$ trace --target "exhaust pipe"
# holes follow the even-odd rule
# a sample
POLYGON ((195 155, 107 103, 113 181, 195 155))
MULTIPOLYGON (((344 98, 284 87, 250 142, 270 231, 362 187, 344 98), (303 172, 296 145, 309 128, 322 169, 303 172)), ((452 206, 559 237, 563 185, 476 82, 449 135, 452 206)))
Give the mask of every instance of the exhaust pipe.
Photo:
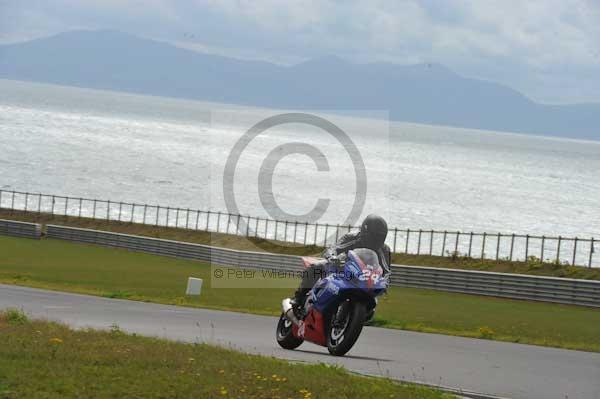
POLYGON ((300 322, 294 313, 290 298, 287 298, 282 301, 282 310, 286 318, 299 327, 300 323, 300 322))

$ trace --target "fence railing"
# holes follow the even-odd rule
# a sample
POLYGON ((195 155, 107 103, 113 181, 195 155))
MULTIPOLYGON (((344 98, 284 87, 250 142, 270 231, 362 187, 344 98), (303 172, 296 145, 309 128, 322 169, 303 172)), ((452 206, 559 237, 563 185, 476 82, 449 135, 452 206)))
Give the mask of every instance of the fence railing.
MULTIPOLYGON (((398 265, 392 265, 391 285, 406 287, 422 288, 471 294, 482 295, 600 307, 600 281, 578 280, 572 279, 474 271, 398 265)), ((215 265, 241 268, 283 271, 297 271, 303 269, 303 262, 299 256, 244 251, 214 247, 204 245, 123 234, 53 225, 47 225, 47 236, 51 238, 121 248, 160 255, 204 261, 215 265)))
MULTIPOLYGON (((56 215, 117 221, 239 235, 299 244, 325 246, 332 244, 342 235, 359 227, 354 226, 286 221, 208 210, 198 210, 194 209, 57 195, 0 190, 0 209, 35 212, 56 215)), ((594 257, 598 239, 588 238, 517 234, 391 228, 386 241, 393 252, 420 255, 451 256, 467 256, 473 258, 505 260, 527 260, 533 257, 548 262, 592 267, 600 265, 600 260, 594 257)))

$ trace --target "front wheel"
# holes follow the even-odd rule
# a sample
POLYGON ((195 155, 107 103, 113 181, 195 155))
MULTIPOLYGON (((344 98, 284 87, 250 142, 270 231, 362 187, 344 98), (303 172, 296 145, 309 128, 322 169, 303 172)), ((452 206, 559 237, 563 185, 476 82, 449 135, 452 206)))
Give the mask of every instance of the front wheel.
POLYGON ((294 336, 292 331, 293 323, 283 314, 282 314, 277 325, 276 336, 277 342, 282 348, 291 350, 296 348, 302 344, 303 340, 298 338, 294 336))
POLYGON ((366 304, 363 302, 348 300, 342 301, 331 318, 327 340, 327 345, 329 353, 335 356, 342 356, 350 350, 360 335, 367 313, 366 304))

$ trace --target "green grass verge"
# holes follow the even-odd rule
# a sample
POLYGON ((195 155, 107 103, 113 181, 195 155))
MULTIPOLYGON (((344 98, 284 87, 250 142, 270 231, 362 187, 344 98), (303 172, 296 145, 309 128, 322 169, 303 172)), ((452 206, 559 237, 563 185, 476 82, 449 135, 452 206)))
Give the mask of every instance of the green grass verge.
MULTIPOLYGON (((293 293, 291 288, 244 288, 228 289, 211 287, 210 266, 197 262, 50 239, 38 240, 0 237, 0 282, 50 289, 112 297, 188 306, 238 311, 258 314, 279 315, 281 299, 293 293), (189 276, 203 278, 205 282, 201 297, 188 297, 184 295, 187 280, 189 276)), ((429 290, 391 287, 388 294, 381 299, 377 312, 376 325, 410 330, 524 343, 600 352, 600 311, 593 308, 468 295, 429 290)), ((288 281, 288 286, 295 286, 297 281, 288 281)))
POLYGON ((419 399, 438 399, 455 397, 435 389, 354 375, 336 366, 292 364, 272 358, 251 355, 203 344, 187 344, 126 334, 116 327, 109 331, 83 330, 74 331, 62 325, 40 321, 30 321, 13 310, 0 314, 0 398, 112 398, 292 398, 307 399, 325 397, 348 398, 362 398, 372 395, 382 398, 419 399))
MULTIPOLYGON (((317 246, 291 245, 287 243, 283 246, 268 240, 243 237, 232 235, 174 228, 158 227, 140 224, 72 217, 54 216, 42 213, 0 210, 0 219, 9 219, 47 224, 55 224, 138 235, 204 244, 236 249, 274 252, 297 255, 314 255, 320 253, 324 248, 317 246)), ((476 259, 463 256, 448 257, 438 256, 402 254, 393 254, 393 262, 399 264, 450 268, 548 276, 600 280, 600 268, 591 268, 552 263, 546 263, 532 257, 526 262, 502 260, 476 259)))

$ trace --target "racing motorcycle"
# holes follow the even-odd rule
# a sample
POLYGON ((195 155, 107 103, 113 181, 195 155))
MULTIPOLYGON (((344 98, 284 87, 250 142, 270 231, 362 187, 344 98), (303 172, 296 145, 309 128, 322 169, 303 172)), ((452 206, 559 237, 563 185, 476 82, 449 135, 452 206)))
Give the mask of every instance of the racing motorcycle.
MULTIPOLYGON (((377 303, 376 298, 386 292, 389 283, 375 251, 365 248, 349 250, 346 255, 326 261, 325 277, 320 278, 307 295, 304 307, 295 311, 289 297, 282 301, 282 314, 277 325, 276 338, 279 345, 286 349, 294 349, 301 345, 305 340, 328 348, 329 353, 336 356, 342 356, 350 350, 358 338, 368 315, 373 313, 377 303)), ((306 267, 314 262, 315 258, 303 258, 306 267)))

